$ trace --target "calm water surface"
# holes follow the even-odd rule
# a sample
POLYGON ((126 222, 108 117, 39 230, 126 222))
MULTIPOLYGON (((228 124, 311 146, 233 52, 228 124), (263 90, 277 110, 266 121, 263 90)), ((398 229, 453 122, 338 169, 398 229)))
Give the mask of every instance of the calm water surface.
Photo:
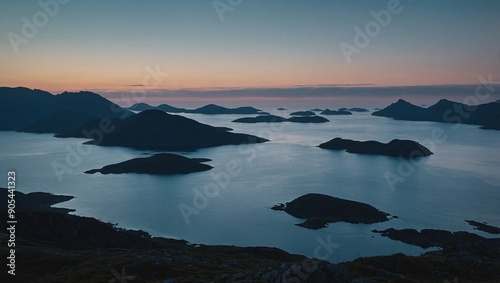
POLYGON ((250 246, 270 246, 309 256, 319 255, 333 262, 347 261, 362 256, 392 254, 398 252, 417 255, 425 250, 385 238, 370 232, 374 229, 397 228, 429 228, 470 231, 485 236, 489 235, 473 229, 464 221, 471 219, 500 226, 500 131, 481 130, 474 126, 462 125, 457 129, 455 125, 426 122, 399 121, 357 113, 348 117, 328 117, 332 122, 321 124, 240 124, 230 122, 241 115, 185 115, 204 123, 232 128, 236 131, 267 137, 271 142, 257 145, 225 146, 181 153, 189 157, 202 157, 212 159, 208 164, 215 167, 210 171, 185 175, 157 176, 133 174, 111 175, 86 175, 83 171, 153 153, 117 147, 82 146, 84 139, 59 139, 46 134, 42 135, 0 131, 0 171, 5 175, 1 179, 6 187, 6 171, 13 169, 17 171, 18 190, 28 193, 38 191, 72 195, 77 198, 57 206, 77 209, 75 214, 89 216, 115 223, 122 227, 144 230, 158 236, 182 238, 193 243, 250 246), (275 204, 289 201, 311 191, 367 203, 399 217, 384 223, 366 225, 335 223, 322 230, 310 230, 295 226, 300 220, 286 214, 268 209, 275 204), (435 153, 413 165, 395 158, 359 155, 321 149, 316 146, 335 137, 387 142, 395 138, 419 140, 435 153), (180 212, 179 205, 189 207, 192 214, 186 217, 180 212), (56 174, 53 166, 67 166, 56 174), (387 176, 398 179, 392 185, 387 176), (200 196, 206 190, 209 195, 200 196))

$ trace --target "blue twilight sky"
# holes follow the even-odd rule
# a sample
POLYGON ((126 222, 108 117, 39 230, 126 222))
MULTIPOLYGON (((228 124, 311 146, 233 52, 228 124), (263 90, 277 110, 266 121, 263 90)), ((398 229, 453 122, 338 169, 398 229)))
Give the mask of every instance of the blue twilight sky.
MULTIPOLYGON (((448 84, 478 84, 478 77, 492 75, 494 81, 500 81, 500 0, 465 1, 395 0, 352 1, 247 0, 193 1, 181 0, 147 1, 50 0, 32 1, 2 0, 0 6, 0 86, 25 86, 53 91, 92 89, 105 93, 128 92, 132 86, 143 85, 156 91, 185 89, 256 88, 357 84, 367 84, 381 86, 402 86, 448 84), (399 13, 391 15, 390 23, 384 27, 377 23, 379 29, 364 47, 355 45, 356 26, 362 30, 375 21, 371 12, 386 10, 397 1, 399 13), (342 43, 358 48, 347 61, 340 47, 342 43), (152 79, 151 69, 169 74, 157 79, 152 79), (36 27, 36 32, 26 33, 26 21, 36 27), (55 12, 49 15, 43 7, 55 12)), ((179 93, 177 100, 183 100, 179 93)))

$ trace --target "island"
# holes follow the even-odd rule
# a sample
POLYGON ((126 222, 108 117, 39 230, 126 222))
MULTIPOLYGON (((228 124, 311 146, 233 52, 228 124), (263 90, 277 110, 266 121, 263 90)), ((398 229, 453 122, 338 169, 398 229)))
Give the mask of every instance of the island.
POLYGON ((348 139, 343 139, 337 137, 327 142, 320 144, 319 147, 324 149, 339 150, 345 150, 350 153, 380 155, 408 158, 415 158, 425 156, 429 156, 433 154, 429 149, 417 142, 409 140, 403 140, 395 139, 388 143, 383 143, 376 141, 356 141, 348 139))
POLYGON ((267 142, 267 139, 245 134, 229 132, 225 129, 210 126, 182 116, 170 114, 159 110, 146 110, 132 116, 121 121, 112 132, 85 143, 106 146, 121 146, 133 148, 154 150, 189 151, 204 148, 225 145, 235 145, 267 142))
POLYGON ((247 106, 235 108, 228 108, 213 104, 211 104, 192 110, 188 111, 188 113, 206 114, 210 115, 219 114, 258 114, 262 111, 253 107, 247 106))
POLYGON ((295 116, 310 116, 317 115, 312 111, 298 111, 290 113, 290 115, 295 116))
POLYGON ((261 115, 256 117, 246 117, 233 120, 232 122, 241 123, 279 123, 283 122, 306 123, 322 123, 329 122, 329 120, 323 117, 314 115, 315 116, 302 116, 292 117, 287 119, 279 116, 271 115, 261 115))
POLYGON ((295 217, 302 219, 306 219, 306 221, 295 225, 310 229, 320 229, 326 227, 327 223, 346 222, 356 224, 362 223, 369 224, 388 221, 390 219, 390 214, 379 210, 367 204, 326 195, 314 193, 310 193, 297 198, 292 201, 285 204, 279 204, 272 207, 273 210, 283 211, 295 217))
POLYGON ((338 111, 334 110, 326 109, 319 114, 324 115, 352 115, 352 113, 346 110, 339 109, 338 111))
POLYGON ((289 121, 287 119, 279 116, 271 115, 259 115, 261 116, 253 117, 246 117, 233 120, 232 122, 241 123, 276 123, 289 121))
POLYGON ((368 112, 370 111, 364 108, 356 107, 352 107, 354 108, 340 108, 339 111, 343 111, 358 112, 368 112))
POLYGON ((314 108, 308 111, 316 112, 320 112, 324 110, 319 108, 318 108, 314 108))
POLYGON ((292 117, 288 119, 289 122, 300 123, 324 123, 329 122, 329 120, 323 117, 314 115, 316 116, 302 116, 292 117))
POLYGON ((207 159, 194 158, 192 159, 183 156, 169 153, 161 153, 163 154, 158 154, 148 157, 131 159, 120 163, 105 166, 100 169, 94 169, 86 171, 85 173, 90 174, 98 173, 105 174, 118 174, 127 173, 150 174, 162 175, 179 174, 185 174, 210 170, 214 167, 201 163, 209 161, 211 160, 207 159))
POLYGON ((468 105, 444 99, 442 99, 435 104, 427 108, 414 105, 401 99, 396 102, 381 110, 372 113, 373 116, 387 117, 399 120, 420 121, 427 121, 449 123, 459 123, 475 125, 479 125, 484 129, 489 129, 500 130, 500 104, 496 102, 492 102, 478 105, 468 105))

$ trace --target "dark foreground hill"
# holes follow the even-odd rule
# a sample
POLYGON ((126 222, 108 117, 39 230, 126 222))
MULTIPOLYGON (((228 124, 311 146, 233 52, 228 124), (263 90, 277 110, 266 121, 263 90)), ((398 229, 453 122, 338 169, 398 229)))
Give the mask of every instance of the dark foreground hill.
MULTIPOLYGON (((47 193, 25 194, 16 191, 19 201, 19 209, 15 215, 20 221, 16 224, 15 277, 6 272, 10 267, 5 265, 0 277, 1 282, 189 282, 309 282, 313 283, 382 282, 455 282, 485 282, 497 282, 500 277, 500 245, 497 239, 487 239, 480 237, 464 237, 464 242, 445 246, 441 251, 428 252, 420 256, 408 256, 401 254, 360 258, 353 261, 337 264, 287 253, 277 248, 192 245, 185 241, 153 237, 143 231, 118 228, 115 224, 101 222, 93 218, 69 215, 60 210, 54 210, 44 203, 54 204, 72 198, 67 196, 55 196, 47 193)), ((0 237, 0 253, 9 256, 7 223, 2 221, 0 237)), ((0 202, 7 203, 7 190, 1 189, 0 202)), ((2 206, 0 213, 3 219, 7 219, 6 206, 2 206)), ((330 256, 335 257, 335 249, 330 256)))
POLYGON ((225 145, 237 145, 247 143, 262 143, 269 140, 250 135, 230 132, 224 129, 213 127, 182 116, 168 114, 159 110, 146 110, 124 120, 119 123, 114 130, 101 138, 89 142, 87 143, 105 146, 121 146, 142 149, 169 150, 192 150, 209 147, 225 145))
POLYGON ((381 110, 373 112, 372 115, 377 116, 388 117, 400 120, 419 121, 428 121, 448 123, 458 123, 478 125, 485 129, 493 129, 500 130, 500 103, 494 102, 473 106, 451 101, 444 99, 427 108, 416 106, 401 99, 396 102, 381 110))
POLYGON ((53 133, 60 134, 74 130, 80 127, 90 119, 107 118, 125 118, 134 114, 128 110, 124 109, 95 93, 83 91, 75 93, 65 92, 57 95, 53 95, 45 91, 20 87, 14 88, 4 87, 0 87, 0 130, 5 131, 21 131, 39 133, 53 133))

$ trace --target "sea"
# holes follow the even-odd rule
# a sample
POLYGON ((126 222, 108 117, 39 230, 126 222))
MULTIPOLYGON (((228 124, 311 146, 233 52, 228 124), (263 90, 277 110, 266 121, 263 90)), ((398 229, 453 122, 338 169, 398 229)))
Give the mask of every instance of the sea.
MULTIPOLYGON (((428 250, 389 239, 372 231, 390 228, 439 229, 454 231, 468 231, 487 237, 493 236, 474 229, 464 220, 474 220, 500 227, 500 131, 482 130, 478 126, 427 122, 398 121, 388 118, 372 116, 368 113, 356 113, 350 116, 327 116, 330 122, 321 124, 277 123, 242 124, 231 121, 247 115, 219 115, 181 114, 187 117, 213 126, 233 128, 233 132, 247 133, 270 139, 266 143, 223 146, 177 153, 192 158, 208 158, 213 170, 183 175, 160 176, 143 174, 89 175, 85 171, 134 158, 148 156, 158 152, 117 147, 106 147, 82 144, 87 140, 72 138, 56 138, 51 134, 35 134, 15 132, 0 132, 0 187, 7 187, 7 171, 16 171, 17 190, 26 193, 39 191, 74 196, 74 199, 54 206, 74 209, 73 214, 92 217, 126 228, 143 230, 155 236, 183 239, 194 245, 222 245, 275 247, 289 252, 327 260, 334 263, 349 261, 362 257, 400 253, 418 255, 428 250), (269 209, 275 204, 288 202, 306 193, 319 193, 366 203, 398 217, 385 222, 373 224, 330 223, 327 228, 312 230, 294 225, 304 221, 280 211, 269 209), (415 160, 408 160, 391 157, 353 154, 342 151, 320 149, 318 145, 335 137, 386 142, 396 139, 418 140, 435 154, 415 160)), ((286 117, 291 111, 267 110, 286 117)))

